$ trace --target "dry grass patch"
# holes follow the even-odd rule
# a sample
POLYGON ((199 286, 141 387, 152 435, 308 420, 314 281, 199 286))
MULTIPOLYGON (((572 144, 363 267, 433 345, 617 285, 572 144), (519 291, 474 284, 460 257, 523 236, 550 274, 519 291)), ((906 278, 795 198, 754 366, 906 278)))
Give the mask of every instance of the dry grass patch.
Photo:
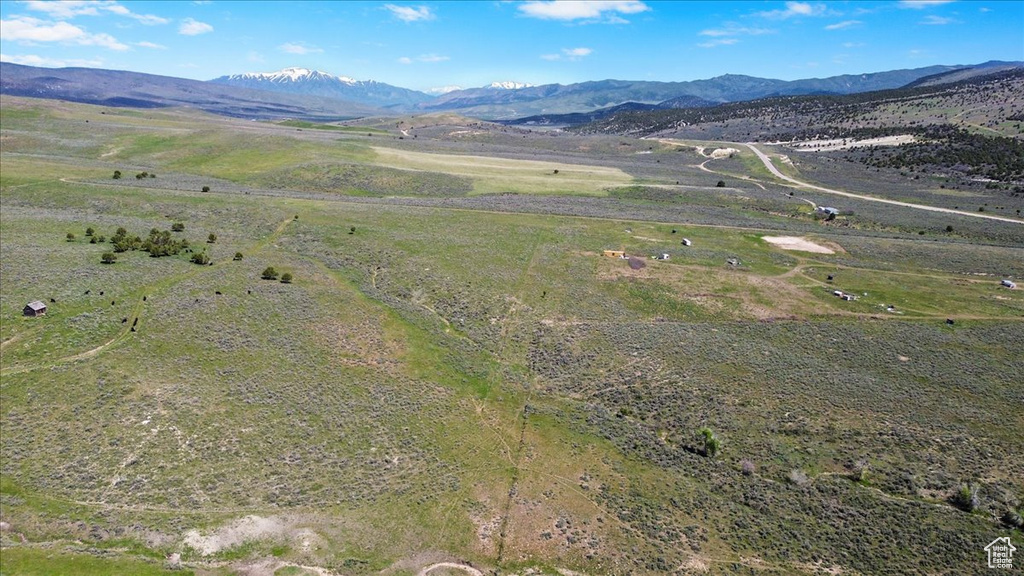
POLYGON ((474 179, 474 193, 510 192, 531 193, 563 193, 570 192, 606 196, 605 188, 628 185, 634 179, 620 169, 598 166, 568 164, 534 160, 523 160, 467 155, 438 154, 378 147, 373 147, 376 157, 373 163, 394 168, 447 173, 474 179))

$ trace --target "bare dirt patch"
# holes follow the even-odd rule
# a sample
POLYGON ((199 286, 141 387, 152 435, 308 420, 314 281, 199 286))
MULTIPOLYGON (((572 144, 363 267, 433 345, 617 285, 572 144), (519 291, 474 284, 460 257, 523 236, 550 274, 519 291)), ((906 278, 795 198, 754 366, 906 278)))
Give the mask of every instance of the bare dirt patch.
POLYGON ((287 523, 278 517, 263 517, 252 515, 237 520, 205 535, 201 534, 198 530, 191 530, 184 535, 183 544, 189 546, 205 556, 242 544, 248 541, 266 539, 275 539, 283 536, 289 531, 287 523))
POLYGON ((711 152, 710 157, 713 159, 717 159, 726 158, 734 154, 739 152, 739 150, 732 148, 718 148, 711 152))
POLYGON ((801 251, 806 252, 826 254, 834 254, 835 250, 804 238, 784 236, 763 236, 763 240, 780 248, 786 250, 801 251))
POLYGON ((417 576, 426 576, 429 574, 439 576, 444 573, 450 574, 454 571, 467 574, 471 576, 484 576, 481 571, 467 565, 449 562, 442 562, 426 567, 419 572, 417 576))
POLYGON ((906 143, 912 143, 917 141, 916 137, 912 135, 895 135, 861 140, 845 139, 812 140, 793 143, 791 146, 796 149, 806 151, 824 151, 843 150, 869 146, 897 146, 906 143))

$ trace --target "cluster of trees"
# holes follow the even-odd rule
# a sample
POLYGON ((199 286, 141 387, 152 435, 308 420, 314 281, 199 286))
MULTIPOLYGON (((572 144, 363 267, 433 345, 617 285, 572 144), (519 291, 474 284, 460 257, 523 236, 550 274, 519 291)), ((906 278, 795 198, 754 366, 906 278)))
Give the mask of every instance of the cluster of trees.
MULTIPOLYGON (((104 253, 101 257, 101 262, 109 264, 116 262, 116 253, 141 250, 148 253, 153 257, 159 257, 176 255, 191 248, 188 239, 173 237, 172 232, 180 232, 184 230, 184 223, 174 223, 171 231, 152 228, 145 239, 137 235, 132 235, 123 227, 118 227, 109 240, 113 251, 104 253)), ((92 244, 107 242, 106 236, 98 235, 93 227, 87 227, 84 235, 89 238, 92 244)), ((67 242, 75 242, 77 237, 74 233, 69 232, 66 236, 67 242)), ((212 243, 216 241, 216 235, 210 234, 207 242, 212 243)))
MULTIPOLYGON (((265 280, 276 280, 280 274, 271 266, 265 269, 261 274, 261 278, 265 280)), ((280 281, 287 284, 292 282, 293 278, 291 273, 286 272, 280 275, 280 281)))
POLYGON ((971 176, 978 176, 1002 182, 1012 182, 1024 178, 1024 142, 1014 138, 982 135, 947 125, 930 125, 905 131, 920 135, 925 141, 901 146, 870 149, 867 155, 860 158, 861 162, 870 166, 900 169, 932 166, 958 171, 971 176))
MULTIPOLYGON (((148 236, 144 239, 137 235, 130 235, 124 227, 119 227, 110 239, 113 251, 101 254, 101 263, 112 264, 118 260, 117 253, 140 250, 149 253, 151 257, 173 256, 185 252, 191 252, 190 262, 200 265, 208 265, 212 263, 209 255, 204 249, 198 252, 193 252, 190 242, 183 238, 177 238, 171 233, 185 231, 185 223, 177 222, 172 225, 170 230, 151 229, 148 236)), ((91 238, 90 243, 102 243, 107 240, 103 235, 96 236, 94 227, 86 227, 85 236, 91 238)), ((264 279, 278 279, 278 274, 272 266, 263 271, 264 279)), ((281 275, 281 282, 290 283, 293 277, 289 272, 281 275)), ((216 234, 210 233, 207 238, 207 243, 215 243, 217 239, 216 234)), ((76 234, 69 232, 66 237, 68 242, 76 242, 76 234)), ((244 255, 240 252, 236 252, 233 258, 234 262, 242 260, 244 255)))

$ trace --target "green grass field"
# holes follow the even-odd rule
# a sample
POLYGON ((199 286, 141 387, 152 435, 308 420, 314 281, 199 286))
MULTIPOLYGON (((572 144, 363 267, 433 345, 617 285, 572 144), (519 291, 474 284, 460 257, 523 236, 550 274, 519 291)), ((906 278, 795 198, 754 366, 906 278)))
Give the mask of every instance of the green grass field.
POLYGON ((0 450, 1 574, 411 574, 447 561, 503 574, 748 573, 974 573, 984 569, 983 546, 999 535, 1021 535, 999 518, 1024 500, 1021 392, 1024 292, 999 287, 1000 278, 1024 274, 1024 226, 1000 223, 997 236, 955 220, 960 236, 938 239, 899 230, 920 223, 911 212, 858 213, 860 227, 833 228, 815 220, 742 155, 709 163, 734 177, 723 190, 681 154, 619 155, 620 139, 597 138, 586 152, 577 136, 538 135, 469 146, 444 134, 390 142, 366 132, 207 119, 181 111, 139 112, 4 97, 0 186, 0 450), (184 223, 175 236, 210 254, 212 265, 192 264, 188 254, 156 258, 142 251, 123 251, 115 264, 100 263, 111 243, 88 243, 86 227, 110 238, 118 227, 141 236, 184 223), (783 250, 761 239, 767 235, 798 236, 835 249, 833 255, 783 250), (978 509, 964 512, 948 500, 963 482, 979 486, 978 509), (706 457, 696 432, 709 425, 723 443, 717 457, 706 457), (49 305, 44 317, 23 317, 22 306, 39 298, 49 305), (294 277, 290 283, 260 278, 267 266, 294 277), (836 288, 861 295, 850 303, 831 295, 836 288), (601 255, 621 248, 633 261, 601 255))

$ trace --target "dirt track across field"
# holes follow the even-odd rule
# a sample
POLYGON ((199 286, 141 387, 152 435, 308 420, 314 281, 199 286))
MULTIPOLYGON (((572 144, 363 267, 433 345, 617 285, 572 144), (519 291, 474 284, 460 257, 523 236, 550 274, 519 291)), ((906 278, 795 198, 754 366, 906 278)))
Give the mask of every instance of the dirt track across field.
POLYGON ((1001 221, 1020 224, 1024 224, 1024 220, 991 215, 923 205, 891 200, 870 196, 852 193, 821 187, 803 182, 782 174, 774 165, 769 157, 751 143, 746 143, 745 146, 755 153, 769 171, 778 178, 798 186, 837 195, 917 209, 1001 221))

